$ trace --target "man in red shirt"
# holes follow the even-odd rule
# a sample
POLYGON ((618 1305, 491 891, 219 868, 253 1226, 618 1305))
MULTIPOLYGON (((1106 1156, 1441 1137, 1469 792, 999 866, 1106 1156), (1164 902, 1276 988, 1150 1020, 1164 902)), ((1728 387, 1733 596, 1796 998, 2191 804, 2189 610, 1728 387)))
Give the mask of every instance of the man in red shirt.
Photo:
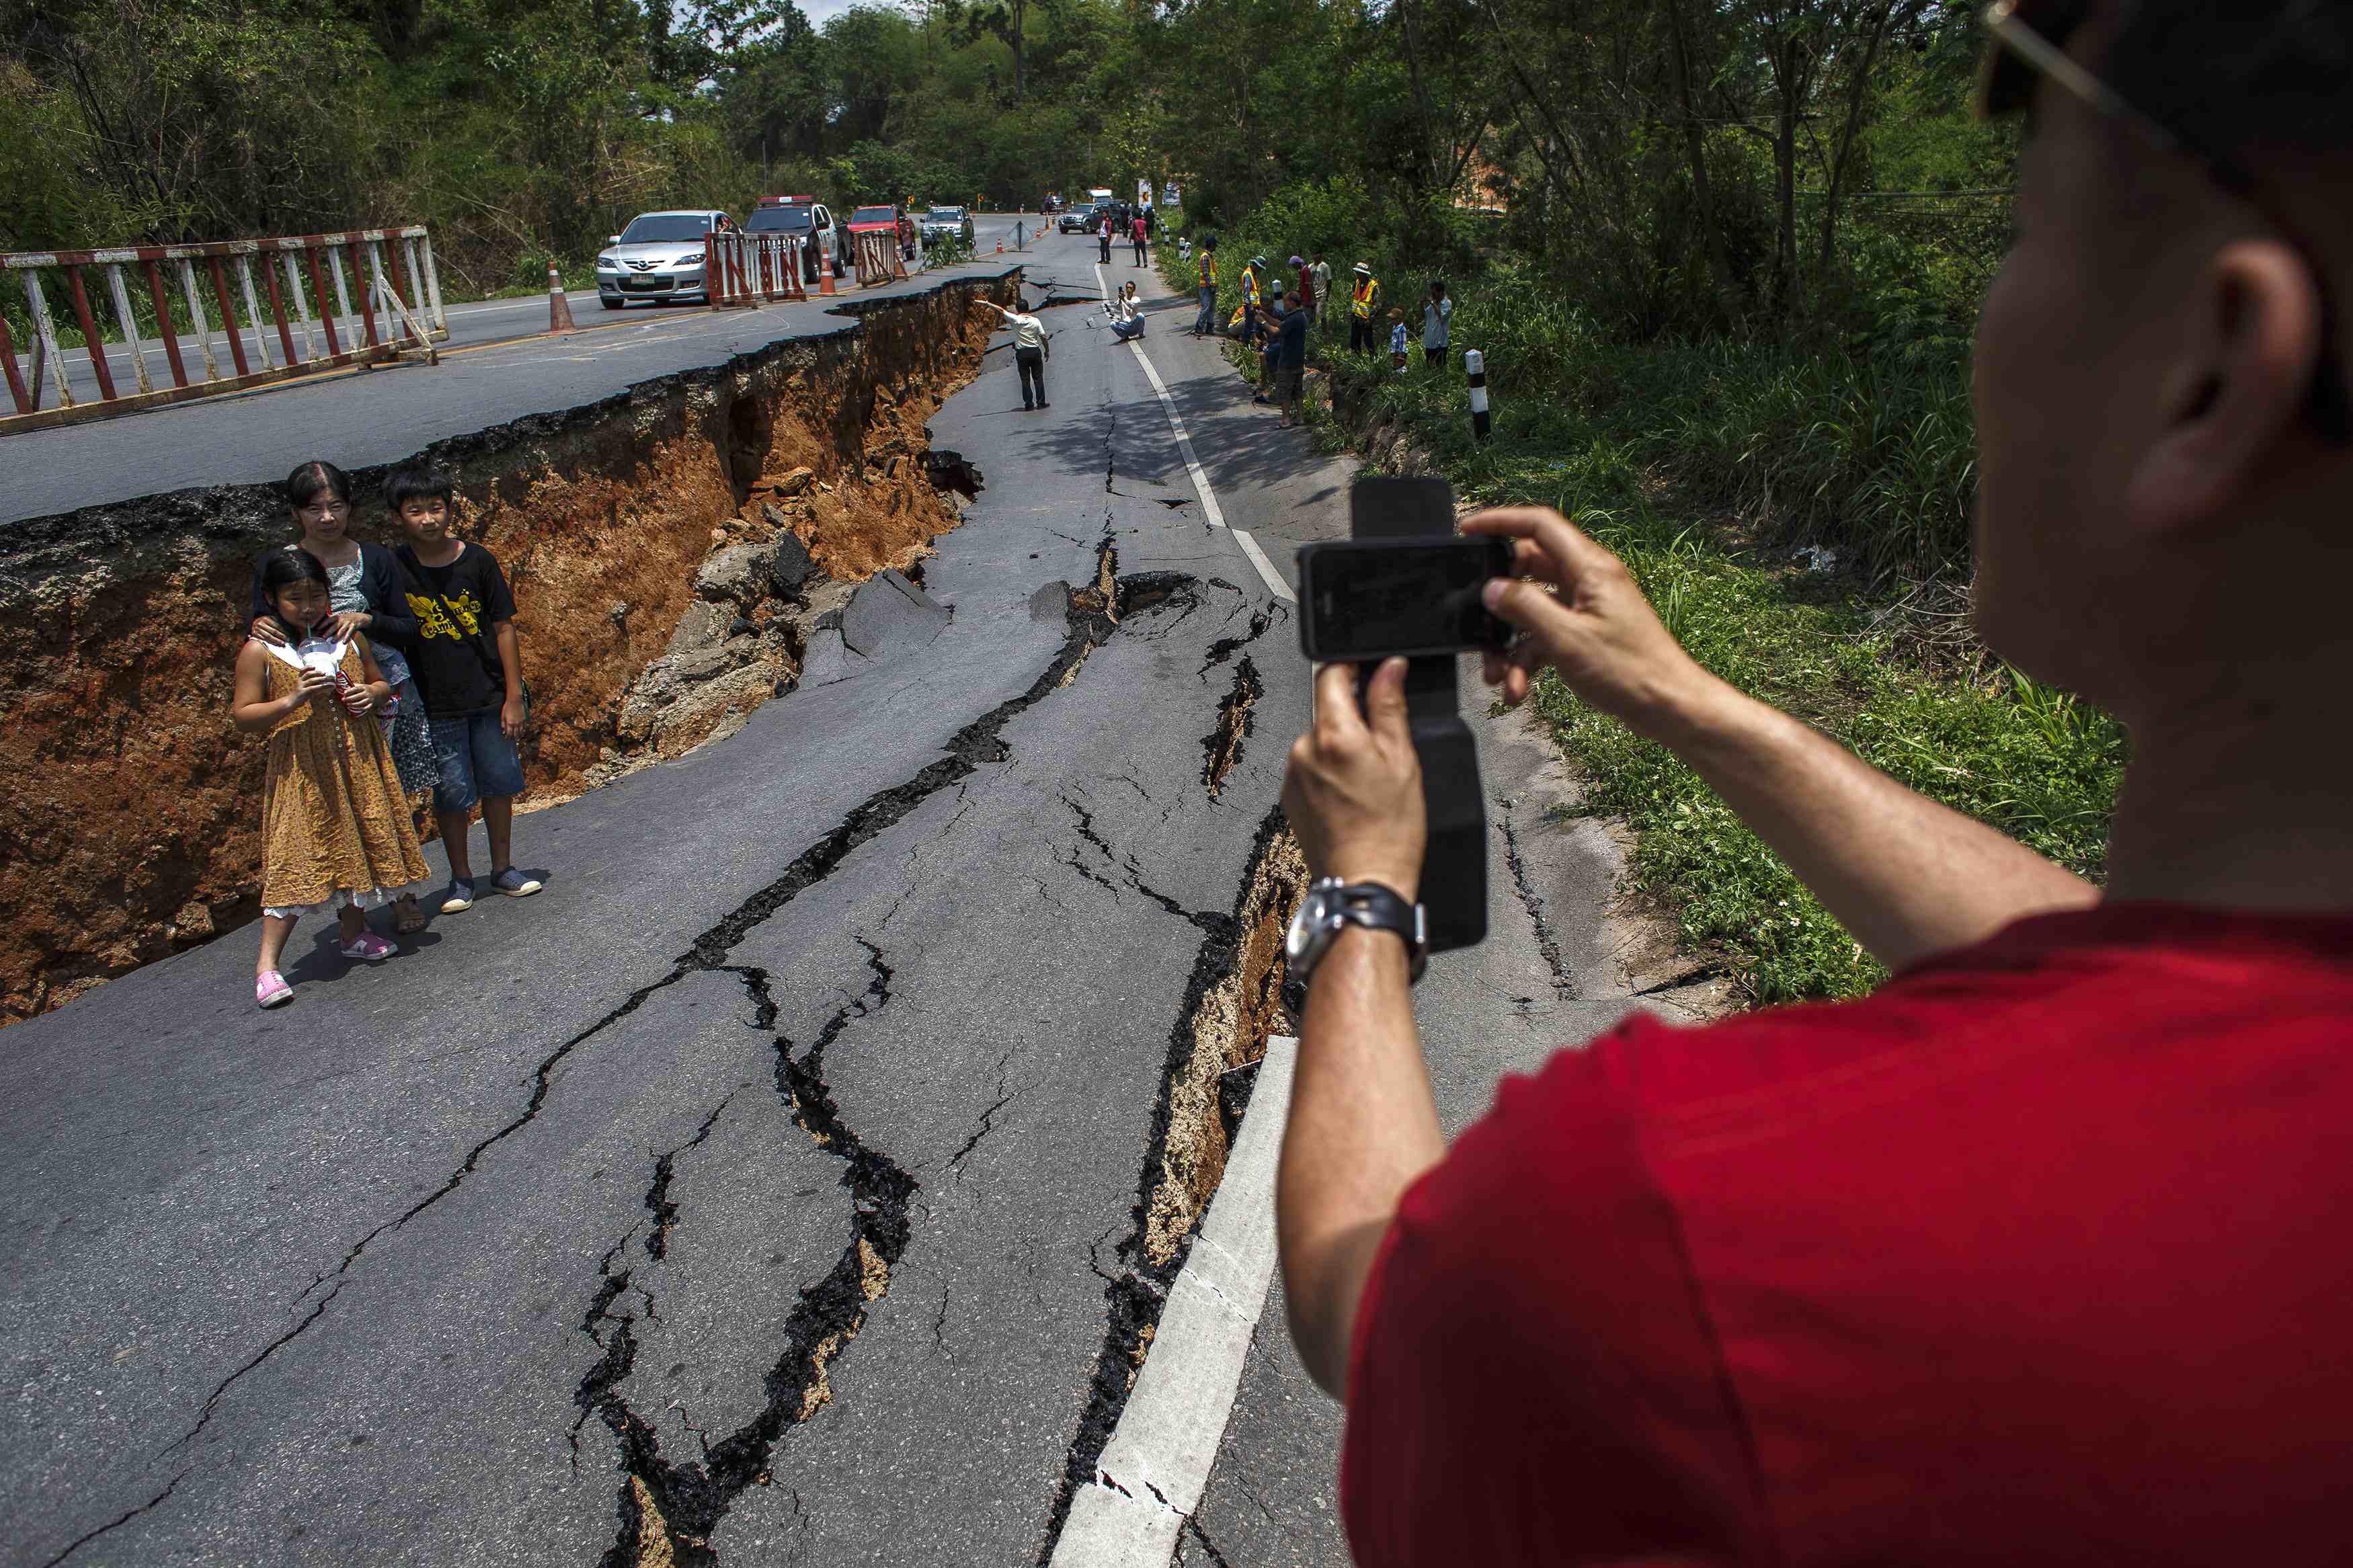
MULTIPOLYGON (((2033 107, 2011 252, 1978 334, 1977 612, 1987 640, 2021 668, 2105 704, 2132 734, 2104 890, 1883 777, 1815 732, 1733 689, 1683 654, 1617 561, 1549 510, 1489 511, 1465 530, 1515 538, 1525 582, 1490 585, 1490 602, 1525 636, 1487 675, 1514 702, 1546 663, 1580 697, 1679 752, 1757 828, 1896 976, 1868 1001, 1763 1012, 1691 1030, 1639 1019, 1502 1089, 1492 1114, 1444 1149, 1414 1032, 1405 942, 1378 926, 1347 926, 1313 968, 1277 1200, 1286 1291, 1304 1364, 1348 1405, 1342 1504, 1362 1568, 1413 1563, 2322 1563, 2353 1558, 2341 1503, 2353 1439, 2353 621, 2338 603, 2353 570, 2345 328, 2352 323, 2353 7, 2272 0, 1996 4, 1991 108, 2033 107)), ((1415 896, 1424 841, 1419 779, 1394 660, 1358 707, 1345 667, 1319 673, 1317 724, 1294 746, 1284 799, 1313 871, 1415 896)))

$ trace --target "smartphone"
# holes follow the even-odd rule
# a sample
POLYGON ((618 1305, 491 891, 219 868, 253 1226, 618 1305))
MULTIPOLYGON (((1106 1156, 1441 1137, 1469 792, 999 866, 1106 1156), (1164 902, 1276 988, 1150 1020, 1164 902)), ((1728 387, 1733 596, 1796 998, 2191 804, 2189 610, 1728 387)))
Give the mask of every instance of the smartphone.
POLYGON ((1302 652, 1313 662, 1369 662, 1394 656, 1417 657, 1504 649, 1512 629, 1486 610, 1481 593, 1488 579, 1512 575, 1514 546, 1508 538, 1426 536, 1318 542, 1297 551, 1302 652))

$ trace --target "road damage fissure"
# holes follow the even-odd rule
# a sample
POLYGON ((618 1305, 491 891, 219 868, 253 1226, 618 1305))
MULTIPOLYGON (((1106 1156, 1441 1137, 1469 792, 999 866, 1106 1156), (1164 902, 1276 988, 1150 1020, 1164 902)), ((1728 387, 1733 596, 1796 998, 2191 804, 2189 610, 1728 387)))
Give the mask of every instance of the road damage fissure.
POLYGON ((1552 987, 1557 998, 1575 998, 1577 994, 1577 985, 1545 915, 1542 903, 1529 881, 1517 835, 1512 805, 1507 801, 1502 804, 1501 826, 1504 840, 1506 864, 1514 879, 1516 893, 1530 919, 1536 944, 1550 972, 1552 987))
MULTIPOLYGON (((165 1447, 168 1455, 201 1438, 230 1389, 319 1322, 337 1300, 353 1268, 381 1238, 406 1226, 461 1187, 491 1150, 533 1122, 547 1100, 557 1068, 580 1047, 635 1013, 654 994, 697 973, 724 970, 744 976, 756 973, 725 963, 726 957, 752 931, 833 870, 859 847, 905 817, 932 795, 969 776, 983 762, 1001 762, 1011 754, 998 734, 1012 719, 1070 682, 1091 652, 1118 630, 1124 618, 1156 606, 1190 581, 1178 573, 1150 573, 1122 580, 1106 572, 1087 591, 1068 590, 1068 632, 1057 655, 1028 689, 957 731, 944 749, 946 754, 904 783, 862 801, 830 834, 803 852, 776 878, 693 942, 666 974, 636 989, 604 1015, 553 1048, 530 1074, 531 1093, 520 1112, 477 1142, 445 1181, 401 1213, 365 1232, 332 1268, 315 1274, 301 1294, 317 1297, 297 1321, 224 1377, 208 1392, 190 1429, 165 1447)), ((791 1099, 797 1121, 813 1105, 839 1127, 828 1095, 820 1094, 822 1050, 816 1047, 797 1063, 777 1067, 779 1091, 791 1099)), ((634 1231, 606 1254, 583 1330, 592 1335, 629 1286, 628 1272, 614 1270, 634 1231)), ((689 1144, 658 1161, 646 1205, 656 1224, 648 1236, 649 1249, 657 1258, 668 1235, 666 1164, 689 1144)), ((189 1470, 185 1466, 153 1497, 69 1545, 50 1564, 169 1499, 189 1470)), ((624 1486, 620 1504, 623 1541, 633 1541, 638 1507, 630 1486, 624 1486)), ((603 1386, 593 1388, 606 1362, 602 1358, 582 1384, 584 1409, 596 1407, 603 1386)), ((723 1101, 690 1142, 700 1142, 725 1108, 723 1101)), ((855 1247, 879 1258, 884 1255, 863 1233, 855 1247)), ((889 1238, 889 1215, 877 1211, 882 1236, 889 1238)), ((803 1295, 826 1292, 832 1275, 803 1295)), ((780 1056, 789 1057, 789 1044, 778 1036, 780 1056)), ((903 1195, 896 1220, 903 1226, 903 1195)))
MULTIPOLYGON (((825 1053, 847 1026, 888 1005, 892 970, 880 948, 863 941, 873 978, 865 994, 836 1013, 804 1052, 773 1027, 778 1014, 766 970, 724 962, 747 935, 798 895, 831 874, 855 849, 907 816, 928 797, 1011 755, 1000 733, 1012 719, 1073 679, 1090 653, 1133 617, 1190 598, 1191 580, 1173 572, 1115 575, 1115 557, 1105 542, 1095 583, 1068 594, 1069 629, 1060 651, 1028 689, 957 732, 941 758, 902 784, 867 799, 773 881, 697 939, 671 973, 635 995, 607 1021, 617 1021, 655 989, 697 972, 731 973, 744 984, 754 1007, 753 1027, 773 1036, 776 1087, 799 1127, 845 1167, 840 1180, 854 1200, 851 1234, 828 1273, 801 1291, 785 1326, 782 1349, 763 1380, 765 1404, 754 1419, 716 1441, 696 1432, 700 1455, 678 1461, 664 1455, 659 1425, 629 1405, 620 1389, 634 1366, 639 1310, 650 1321, 654 1303, 641 1289, 633 1307, 631 1270, 616 1268, 630 1243, 627 1236, 607 1253, 582 1328, 601 1350, 574 1394, 582 1422, 594 1414, 617 1439, 619 1469, 616 1539, 602 1559, 603 1568, 717 1562, 709 1539, 746 1488, 771 1482, 770 1460, 777 1440, 830 1400, 829 1368, 863 1326, 911 1239, 907 1211, 920 1184, 888 1154, 867 1144, 845 1120, 823 1076, 825 1053)), ((690 1143, 658 1159, 646 1205, 667 1245, 667 1187, 677 1154, 700 1141, 724 1109, 723 1101, 690 1143)))
MULTIPOLYGON (((1121 856, 1095 832, 1092 816, 1069 798, 1083 840, 1126 876, 1126 886, 1190 921, 1205 932, 1186 991, 1186 1004, 1171 1035, 1129 1230, 1112 1250, 1123 1266, 1114 1272, 1103 1265, 1103 1237, 1090 1250, 1107 1306, 1105 1334, 1036 1562, 1042 1568, 1051 1556, 1078 1488, 1098 1479, 1096 1468, 1155 1337, 1169 1289, 1184 1265, 1195 1232, 1223 1173, 1226 1152, 1246 1110, 1267 1038, 1282 1026, 1282 931, 1305 885, 1305 865, 1278 804, 1261 820, 1231 913, 1189 911, 1142 883, 1134 858, 1121 856)), ((1073 854, 1071 865, 1103 886, 1115 886, 1073 854)))
MULTIPOLYGON (((855 322, 776 341, 570 407, 525 415, 440 440, 404 458, 455 476, 461 532, 496 554, 515 589, 524 647, 563 650, 533 662, 533 724, 521 749, 533 803, 543 805, 723 734, 798 679, 806 623, 829 606, 798 600, 912 565, 960 515, 935 489, 925 419, 977 370, 995 317, 976 302, 1011 298, 1012 279, 963 277, 864 308, 855 322), (816 576, 773 584, 766 562, 789 552, 816 576)), ((263 747, 223 724, 257 557, 288 542, 288 510, 275 485, 237 483, 111 502, 0 527, 0 686, 7 687, 9 724, 0 728, 0 835, 24 852, 0 858, 0 894, 23 916, 0 931, 0 1024, 50 1010, 101 983, 256 919, 263 747)), ((378 498, 391 463, 354 467, 356 535, 394 542, 378 498)))
POLYGON ((1202 782, 1212 799, 1220 795, 1227 776, 1238 760, 1250 731, 1255 702, 1263 695, 1263 683, 1250 655, 1242 655, 1236 665, 1231 689, 1220 701, 1217 723, 1201 742, 1205 754, 1202 782))

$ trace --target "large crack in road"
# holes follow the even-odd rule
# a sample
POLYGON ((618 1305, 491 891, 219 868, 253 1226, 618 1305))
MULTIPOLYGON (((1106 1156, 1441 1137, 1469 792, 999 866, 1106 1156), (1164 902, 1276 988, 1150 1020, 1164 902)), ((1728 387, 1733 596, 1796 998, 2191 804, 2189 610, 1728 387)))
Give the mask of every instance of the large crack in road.
MULTIPOLYGON (((806 1052, 796 1058, 791 1039, 772 1030, 778 1012, 766 971, 723 962, 751 931, 839 867, 850 852, 905 817, 926 799, 1011 754, 1000 733, 1013 718, 1073 679, 1089 654, 1135 616, 1174 605, 1183 618, 1198 603, 1191 578, 1174 573, 1119 574, 1109 534, 1098 547, 1098 576, 1086 590, 1068 591, 1071 628, 1061 650, 1028 690, 958 732, 942 758, 905 783, 869 798, 784 873, 698 940, 671 973, 624 1003, 607 1022, 617 1021, 655 990, 695 972, 729 972, 743 981, 754 1007, 754 1027, 773 1034, 777 1089, 798 1125, 846 1165, 841 1180, 854 1199, 852 1235, 828 1275, 801 1291, 785 1327, 783 1349, 762 1382, 766 1399, 756 1417, 714 1444, 695 1429, 701 1458, 676 1463, 663 1454, 659 1425, 629 1406, 618 1391, 636 1363, 635 1312, 616 1310, 631 1286, 629 1273, 611 1270, 628 1237, 609 1252, 583 1328, 603 1349, 574 1395, 583 1420, 593 1412, 616 1434, 623 1475, 617 1500, 617 1530, 602 1568, 628 1568, 643 1562, 716 1563, 709 1538, 746 1488, 770 1480, 769 1456, 786 1431, 810 1417, 831 1398, 828 1370, 863 1326, 871 1305, 882 1299, 911 1237, 906 1213, 920 1184, 890 1156, 866 1144, 844 1120, 823 1077, 824 1052, 850 1023, 887 1005, 891 973, 879 947, 860 938, 875 977, 864 996, 836 1013, 806 1052)), ((645 1205, 657 1219, 656 1235, 667 1238, 666 1195, 675 1151, 658 1161, 645 1205)), ((697 1142, 724 1109, 723 1101, 698 1132, 697 1142)))
MULTIPOLYGON (((516 1114, 472 1145, 451 1173, 422 1198, 358 1237, 332 1267, 314 1275, 296 1302, 315 1296, 295 1321, 211 1387, 189 1428, 162 1451, 174 1454, 202 1438, 231 1390, 325 1319, 362 1259, 384 1239, 427 1213, 463 1186, 494 1148, 533 1124, 546 1104, 556 1072, 576 1050, 638 1011, 652 996, 694 973, 731 969, 727 956, 754 931, 807 889, 826 879, 857 848, 903 819, 932 795, 1011 755, 999 735, 1012 720, 1073 679, 1088 657, 1132 616, 1174 603, 1185 616, 1198 605, 1191 577, 1160 571, 1120 578, 1108 534, 1100 549, 1098 579, 1085 590, 1066 590, 1069 628, 1060 649, 1030 687, 956 731, 935 761, 904 782, 864 800, 775 879, 691 942, 664 975, 636 988, 608 1011, 549 1050, 529 1074, 530 1094, 516 1114)), ((903 1202, 914 1190, 913 1179, 854 1140, 822 1089, 822 1049, 829 1035, 797 1060, 780 1035, 777 1087, 812 1135, 843 1138, 855 1152, 846 1179, 860 1200, 860 1238, 846 1257, 869 1253, 883 1268, 904 1244, 903 1202), (895 1222, 888 1199, 904 1183, 895 1222)), ((804 1295, 804 1305, 840 1328, 863 1309, 867 1264, 860 1258, 858 1284, 846 1289, 842 1265, 804 1295)), ((153 1495, 69 1543, 47 1561, 50 1568, 167 1500, 195 1467, 185 1464, 153 1495)), ((615 1268, 634 1231, 606 1256, 584 1327, 593 1334, 628 1287, 628 1271, 615 1268)), ((646 1201, 654 1224, 645 1234, 649 1255, 659 1258, 675 1215, 667 1211, 666 1168, 659 1164, 646 1201)), ((699 1490, 678 1486, 683 1520, 713 1521, 725 1511, 699 1490)), ((698 1131, 698 1142, 724 1110, 723 1101, 698 1131)), ((625 1487, 624 1522, 631 1509, 625 1487)))
MULTIPOLYGON (((1049 1564, 1078 1488, 1097 1479, 1096 1465, 1120 1418, 1155 1335, 1168 1290, 1185 1261, 1196 1226, 1222 1174, 1227 1150, 1247 1108, 1266 1038, 1281 1024, 1282 931, 1305 884, 1305 866, 1278 804, 1261 819, 1231 914, 1188 910, 1143 883, 1134 858, 1120 854, 1096 832, 1091 812, 1065 796, 1084 840, 1129 878, 1125 887, 1205 932, 1187 986, 1185 1010, 1172 1030, 1129 1229, 1113 1250, 1125 1266, 1115 1274, 1102 1267, 1100 1237, 1089 1248, 1092 1268, 1105 1281, 1106 1327, 1081 1420, 1069 1449, 1036 1563, 1049 1564)), ((1121 889, 1074 856, 1067 864, 1103 887, 1121 889)))

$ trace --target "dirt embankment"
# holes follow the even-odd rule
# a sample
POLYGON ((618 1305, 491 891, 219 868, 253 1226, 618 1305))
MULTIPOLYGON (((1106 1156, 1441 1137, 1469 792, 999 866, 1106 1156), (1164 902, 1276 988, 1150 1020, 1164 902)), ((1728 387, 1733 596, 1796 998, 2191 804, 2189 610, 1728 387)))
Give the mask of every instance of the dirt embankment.
MULTIPOLYGON (((830 337, 796 341, 555 416, 536 416, 439 444, 418 454, 458 476, 462 534, 495 552, 512 581, 534 714, 524 758, 533 802, 565 797, 649 757, 677 755, 797 680, 807 621, 839 598, 828 588, 915 563, 958 513, 925 478, 925 418, 974 374, 996 317, 973 301, 1011 298, 1007 281, 960 283, 916 299, 874 304, 830 337)), ((284 504, 259 486, 187 491, 11 525, 0 532, 0 1023, 15 1022, 257 914, 261 742, 235 731, 227 712, 254 557, 291 537, 284 504)), ((390 543, 375 495, 385 469, 359 471, 355 533, 390 543)))

